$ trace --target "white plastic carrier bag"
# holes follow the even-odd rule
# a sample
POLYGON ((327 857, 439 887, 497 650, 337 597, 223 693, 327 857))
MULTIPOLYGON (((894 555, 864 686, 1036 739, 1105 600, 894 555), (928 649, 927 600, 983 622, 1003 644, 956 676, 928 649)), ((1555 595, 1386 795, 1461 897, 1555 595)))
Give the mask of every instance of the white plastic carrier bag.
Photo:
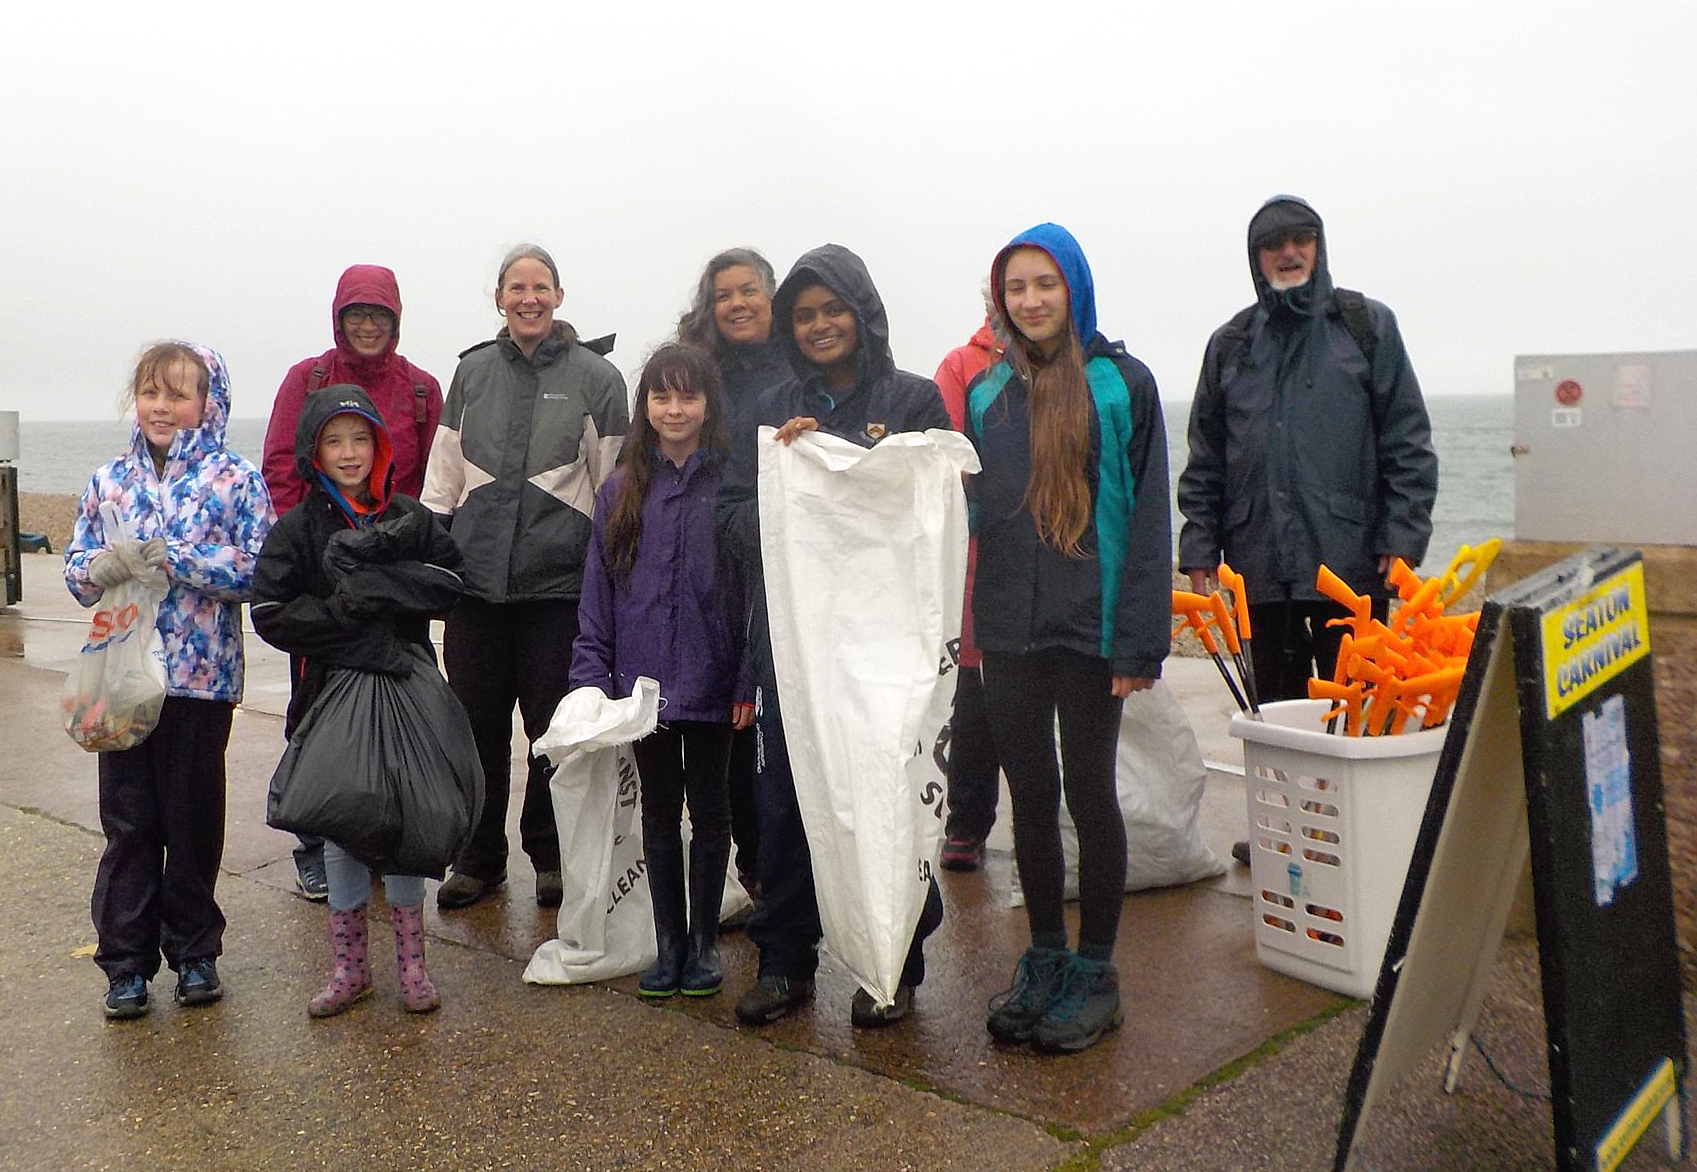
POLYGON ((157 723, 168 688, 163 641, 157 626, 159 606, 168 592, 169 582, 164 568, 146 566, 132 525, 122 517, 113 501, 100 504, 107 549, 127 565, 133 576, 104 592, 92 615, 87 638, 66 679, 61 698, 62 722, 67 733, 88 752, 128 750, 147 738, 157 723))
POLYGON ((937 860, 942 833, 946 787, 937 747, 952 706, 966 562, 967 518, 961 474, 979 471, 977 456, 965 436, 942 430, 891 435, 869 449, 821 432, 802 433, 790 446, 771 441, 772 428, 762 427, 758 446, 761 547, 776 677, 799 809, 807 836, 826 947, 882 1005, 892 1000, 937 860))
MULTIPOLYGON (((631 745, 655 728, 660 708, 659 683, 648 677, 638 677, 632 696, 614 701, 594 687, 577 688, 562 698, 544 735, 535 742, 534 751, 556 765, 549 786, 561 844, 563 900, 557 916, 557 937, 538 946, 522 976, 527 983, 575 985, 641 972, 656 960, 657 947, 641 832, 639 775, 631 745)), ((748 905, 748 895, 733 876, 728 875, 721 907, 721 919, 748 905)), ((683 833, 687 868, 689 833, 686 818, 683 833)))
MULTIPOLYGON (((1208 771, 1187 716, 1167 685, 1159 679, 1150 689, 1130 694, 1124 705, 1116 765, 1116 788, 1127 837, 1126 892, 1185 884, 1224 873, 1226 866, 1203 841, 1200 825, 1200 806, 1208 771)), ((1059 813, 1065 872, 1064 898, 1078 899, 1078 833, 1063 798, 1059 813)), ((1023 906, 1024 896, 1016 865, 1013 870, 1010 906, 1023 906)))

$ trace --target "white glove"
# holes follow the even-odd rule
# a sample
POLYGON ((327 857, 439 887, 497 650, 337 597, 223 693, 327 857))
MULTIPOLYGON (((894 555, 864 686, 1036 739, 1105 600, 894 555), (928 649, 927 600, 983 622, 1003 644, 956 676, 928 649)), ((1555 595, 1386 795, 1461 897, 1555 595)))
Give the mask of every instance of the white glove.
POLYGON ((142 542, 140 548, 141 557, 147 567, 157 569, 165 564, 167 552, 167 545, 163 538, 155 537, 142 542))
POLYGON ((114 588, 132 577, 131 571, 122 558, 112 551, 104 550, 92 556, 87 565, 88 575, 91 581, 104 589, 114 588))

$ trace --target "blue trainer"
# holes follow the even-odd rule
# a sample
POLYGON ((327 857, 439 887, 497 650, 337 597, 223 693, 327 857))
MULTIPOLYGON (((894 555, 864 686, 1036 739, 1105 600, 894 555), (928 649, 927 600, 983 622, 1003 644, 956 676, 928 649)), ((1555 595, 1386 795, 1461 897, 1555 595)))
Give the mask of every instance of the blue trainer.
POLYGON ((218 1001, 224 993, 212 957, 186 959, 181 963, 174 997, 178 1004, 189 1007, 202 1006, 218 1001))
POLYGON ((109 1019, 118 1020, 138 1017, 148 1012, 147 980, 139 974, 121 974, 110 979, 108 992, 104 1002, 104 1014, 109 1019))

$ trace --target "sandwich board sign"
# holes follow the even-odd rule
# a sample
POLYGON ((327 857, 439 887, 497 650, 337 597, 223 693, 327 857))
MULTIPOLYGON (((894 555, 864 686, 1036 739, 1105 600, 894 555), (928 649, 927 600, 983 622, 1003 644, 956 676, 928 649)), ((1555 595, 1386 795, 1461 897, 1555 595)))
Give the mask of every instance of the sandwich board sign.
POLYGON ((1639 552, 1597 548, 1573 556, 1486 599, 1345 1098, 1333 1172, 1358 1168, 1353 1146, 1374 1104, 1439 1045, 1451 1047, 1445 1087, 1453 1092, 1516 893, 1530 864, 1548 1044, 1556 1167, 1563 1172, 1612 1172, 1660 1117, 1671 1157, 1684 1156, 1683 1086, 1687 1065, 1642 561, 1639 552))

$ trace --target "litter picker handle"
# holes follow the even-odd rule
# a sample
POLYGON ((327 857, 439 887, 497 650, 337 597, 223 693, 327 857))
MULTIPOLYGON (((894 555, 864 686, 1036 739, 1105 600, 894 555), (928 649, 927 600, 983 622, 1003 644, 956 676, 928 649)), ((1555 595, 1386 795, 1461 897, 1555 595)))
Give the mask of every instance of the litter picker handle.
POLYGON ((1218 568, 1217 576, 1221 586, 1230 591, 1233 599, 1233 616, 1236 622, 1239 639, 1246 643, 1252 638, 1252 634, 1244 579, 1225 562, 1221 562, 1218 568))

